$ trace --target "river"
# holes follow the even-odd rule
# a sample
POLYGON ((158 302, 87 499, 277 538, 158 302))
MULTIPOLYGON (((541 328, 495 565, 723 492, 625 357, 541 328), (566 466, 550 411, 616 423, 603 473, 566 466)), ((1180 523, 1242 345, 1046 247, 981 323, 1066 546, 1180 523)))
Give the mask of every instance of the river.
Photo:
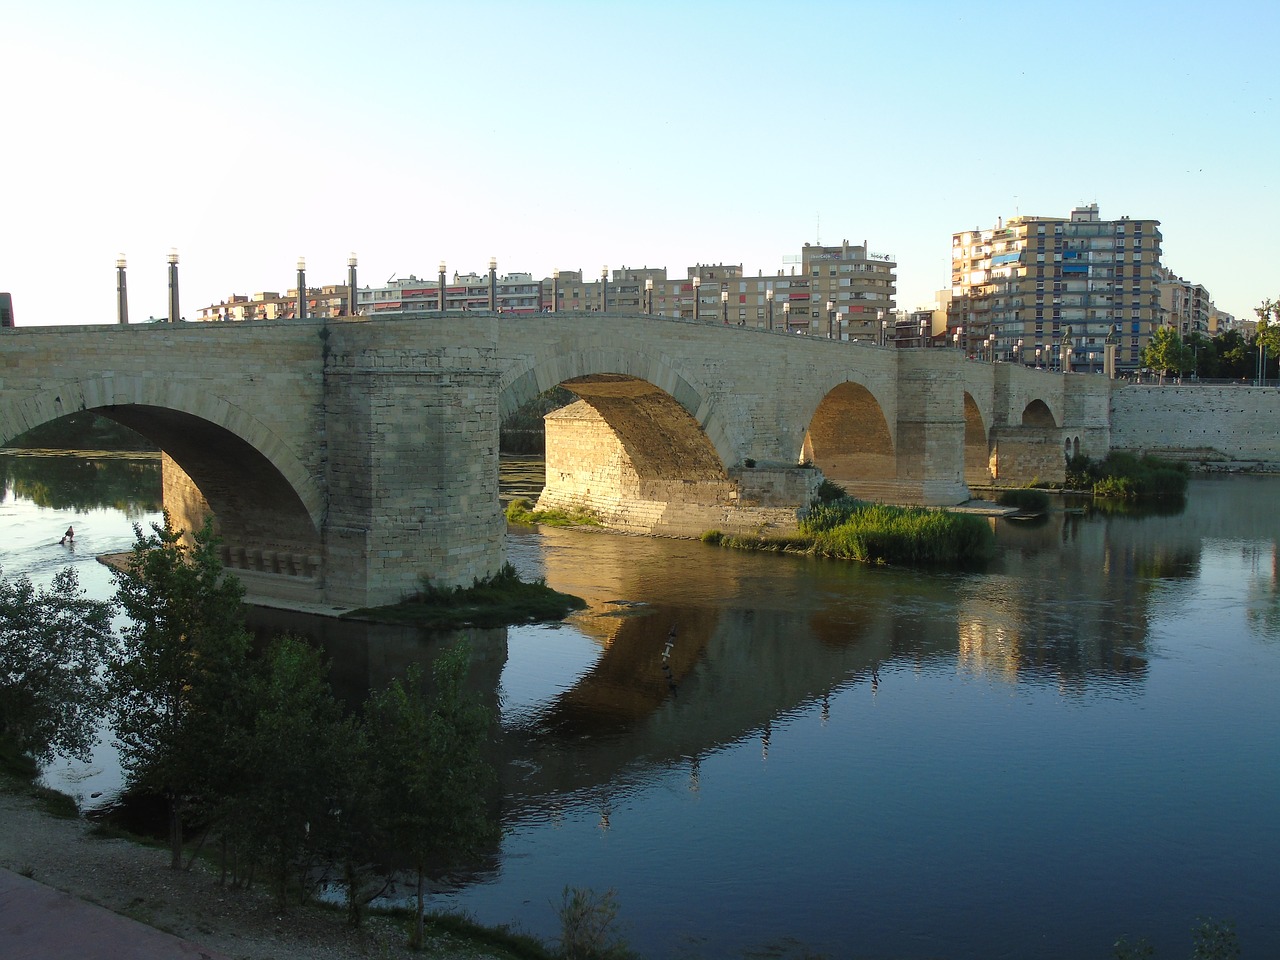
MULTIPOLYGON (((1279 956, 1280 770, 1274 736, 1280 723, 1280 595, 1277 590, 1280 477, 1195 478, 1181 512, 1143 517, 1058 511, 1041 524, 997 522, 998 557, 981 572, 929 573, 722 550, 697 543, 568 530, 509 530, 507 553, 519 571, 589 600, 589 609, 561 624, 469 632, 477 682, 499 714, 504 837, 488 864, 438 884, 433 902, 548 938, 557 934, 555 906, 565 885, 615 891, 627 940, 647 958, 803 957, 1105 958, 1119 936, 1148 937, 1160 956, 1187 955, 1198 916, 1235 921, 1246 956, 1279 956)), ((0 509, 0 565, 41 583, 70 561, 93 594, 108 595, 111 579, 93 556, 129 548, 132 521, 153 518, 160 482, 126 497, 110 484, 109 505, 52 493, 73 459, 3 456, 6 486, 0 509), (77 527, 74 549, 56 545, 68 523, 77 527)), ((307 622, 334 661, 335 688, 353 700, 445 643, 410 630, 307 622)), ((108 799, 119 782, 106 747, 87 765, 58 761, 46 777, 91 805, 108 799)), ((537 489, 537 462, 505 460, 503 492, 537 489)), ((256 621, 297 627, 298 621, 258 611, 256 621)))

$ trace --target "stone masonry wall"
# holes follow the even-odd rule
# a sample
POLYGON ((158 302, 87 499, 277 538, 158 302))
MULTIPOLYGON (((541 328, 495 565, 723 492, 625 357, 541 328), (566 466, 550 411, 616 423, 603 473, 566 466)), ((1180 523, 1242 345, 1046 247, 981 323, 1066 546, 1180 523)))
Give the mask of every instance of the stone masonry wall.
POLYGON ((1111 400, 1111 448, 1139 453, 1148 453, 1210 464, 1280 466, 1280 392, 1274 388, 1239 386, 1150 386, 1128 385, 1115 387, 1111 400))

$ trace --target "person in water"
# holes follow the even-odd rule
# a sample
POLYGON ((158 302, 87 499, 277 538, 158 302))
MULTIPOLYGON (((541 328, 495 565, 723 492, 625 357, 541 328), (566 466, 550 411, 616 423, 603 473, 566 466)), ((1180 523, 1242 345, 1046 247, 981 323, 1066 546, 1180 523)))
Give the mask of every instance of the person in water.
POLYGON ((60 545, 74 542, 74 530, 72 526, 69 526, 67 530, 60 541, 59 540, 60 545))

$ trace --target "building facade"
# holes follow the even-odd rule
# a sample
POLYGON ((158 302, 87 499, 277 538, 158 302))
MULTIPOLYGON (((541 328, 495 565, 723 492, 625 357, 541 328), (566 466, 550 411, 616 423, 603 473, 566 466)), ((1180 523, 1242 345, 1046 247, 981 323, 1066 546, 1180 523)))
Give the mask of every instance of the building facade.
POLYGON ((1115 346, 1115 371, 1132 371, 1141 367, 1141 351, 1162 319, 1159 296, 1161 244, 1158 220, 1102 220, 1096 203, 1075 208, 1068 217, 1017 216, 990 229, 958 232, 952 236, 952 296, 947 315, 947 342, 973 356, 1048 366, 1082 372, 1103 372, 1108 342, 1115 346))
MULTIPOLYGON (((581 270, 556 270, 551 277, 535 280, 530 273, 518 272, 498 276, 492 261, 488 276, 475 273, 445 275, 444 264, 437 278, 400 277, 381 286, 356 289, 357 313, 373 316, 414 316, 441 311, 441 277, 445 312, 493 310, 502 313, 526 314, 549 311, 642 313, 852 340, 890 342, 894 337, 895 258, 846 241, 836 247, 805 244, 799 255, 788 256, 790 271, 746 277, 741 264, 701 263, 686 269, 684 277, 669 277, 666 267, 605 267, 594 277, 581 270)), ((283 295, 272 293, 237 296, 199 311, 200 320, 284 319, 296 315, 296 290, 283 295)), ((347 287, 308 288, 308 314, 318 316, 341 316, 347 287)))

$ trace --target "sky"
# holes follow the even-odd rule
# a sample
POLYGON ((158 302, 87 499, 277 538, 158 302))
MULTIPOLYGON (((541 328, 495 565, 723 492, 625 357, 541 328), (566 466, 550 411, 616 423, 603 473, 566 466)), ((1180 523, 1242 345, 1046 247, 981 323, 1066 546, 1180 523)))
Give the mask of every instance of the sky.
POLYGON ((361 286, 438 270, 484 273, 495 256, 499 273, 660 266, 677 276, 696 263, 737 263, 750 275, 777 270, 806 243, 863 243, 898 260, 898 308, 925 306, 950 282, 950 235, 1016 215, 1064 216, 1081 203, 1097 202, 1102 216, 1161 220, 1164 263, 1187 280, 1205 284, 1219 308, 1249 320, 1263 298, 1280 298, 1280 71, 1275 54, 1280 8, 1273 0, 961 3, 920 0, 565 2, 244 2, 0 0, 0 289, 11 292, 19 326, 115 322, 115 259, 127 257, 130 319, 167 315, 167 254, 178 250, 183 316, 231 296, 292 288, 300 255, 310 284, 345 283, 347 257, 357 254, 361 286))

